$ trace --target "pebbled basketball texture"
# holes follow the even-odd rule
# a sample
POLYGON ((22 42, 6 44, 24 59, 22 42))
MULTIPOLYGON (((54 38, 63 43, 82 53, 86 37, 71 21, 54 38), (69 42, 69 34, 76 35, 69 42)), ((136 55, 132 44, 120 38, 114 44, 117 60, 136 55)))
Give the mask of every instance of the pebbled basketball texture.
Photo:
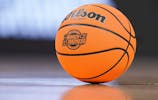
POLYGON ((129 20, 118 10, 110 6, 101 4, 90 4, 88 5, 84 5, 75 9, 67 15, 65 19, 62 22, 58 30, 55 41, 56 54, 60 63, 66 72, 67 72, 72 76, 80 80, 85 82, 96 83, 106 82, 111 81, 117 78, 127 70, 133 61, 136 49, 136 42, 135 33, 133 28, 129 20))

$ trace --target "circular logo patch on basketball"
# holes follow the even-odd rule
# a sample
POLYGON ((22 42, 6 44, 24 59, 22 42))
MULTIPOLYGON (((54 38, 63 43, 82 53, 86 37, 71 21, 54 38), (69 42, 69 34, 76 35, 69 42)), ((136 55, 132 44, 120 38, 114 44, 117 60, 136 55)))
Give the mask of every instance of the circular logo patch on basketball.
POLYGON ((74 50, 78 49, 80 46, 85 44, 86 43, 87 33, 81 33, 80 31, 76 30, 72 30, 68 32, 68 33, 64 35, 63 46, 67 46, 69 49, 74 50))

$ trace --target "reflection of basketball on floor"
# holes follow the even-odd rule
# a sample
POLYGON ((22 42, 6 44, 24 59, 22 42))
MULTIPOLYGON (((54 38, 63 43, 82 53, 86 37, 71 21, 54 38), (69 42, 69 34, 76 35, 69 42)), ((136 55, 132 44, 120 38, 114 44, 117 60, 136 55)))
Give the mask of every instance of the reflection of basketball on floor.
POLYGON ((82 81, 89 82, 93 83, 106 82, 113 80, 117 78, 124 72, 127 70, 133 60, 136 48, 136 40, 134 31, 132 26, 128 19, 124 16, 121 12, 114 8, 106 5, 100 4, 93 4, 89 5, 85 5, 78 8, 72 11, 63 21, 61 25, 58 30, 56 38, 56 51, 59 61, 63 67, 69 74, 78 79, 82 81))
POLYGON ((122 91, 116 88, 106 86, 102 85, 85 85, 83 86, 78 86, 70 90, 65 93, 61 100, 131 100, 129 96, 122 91))

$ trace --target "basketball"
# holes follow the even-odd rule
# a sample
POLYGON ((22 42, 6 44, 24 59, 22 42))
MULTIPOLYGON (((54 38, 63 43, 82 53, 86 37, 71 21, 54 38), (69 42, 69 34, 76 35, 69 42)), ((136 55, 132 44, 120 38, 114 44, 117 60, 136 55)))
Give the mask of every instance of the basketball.
POLYGON ((136 39, 134 30, 131 23, 125 15, 115 8, 107 5, 101 4, 87 4, 89 5, 84 5, 75 9, 67 15, 61 24, 59 28, 56 36, 55 43, 56 54, 61 65, 65 71, 75 78, 85 82, 93 83, 97 83, 108 82, 113 80, 121 76, 130 66, 134 58, 136 50, 136 39))

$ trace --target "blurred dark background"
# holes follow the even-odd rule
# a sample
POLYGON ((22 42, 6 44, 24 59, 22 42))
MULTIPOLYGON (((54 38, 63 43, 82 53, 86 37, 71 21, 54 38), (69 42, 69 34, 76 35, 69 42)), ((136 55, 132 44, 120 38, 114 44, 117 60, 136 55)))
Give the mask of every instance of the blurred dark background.
MULTIPOLYGON (((77 6, 79 6, 83 4, 97 2, 108 4, 113 6, 117 8, 123 12, 129 19, 133 25, 134 28, 136 33, 137 41, 137 51, 136 56, 139 57, 149 56, 153 57, 157 57, 158 55, 158 47, 157 45, 158 41, 157 37, 158 37, 157 29, 158 25, 158 11, 157 13, 158 7, 158 1, 156 0, 113 0, 115 1, 109 0, 98 0, 91 2, 87 1, 81 2, 77 2, 70 4, 65 2, 61 2, 64 0, 54 1, 49 0, 43 1, 37 0, 33 1, 29 0, 0 0, 0 54, 15 54, 19 53, 24 54, 50 54, 54 55, 54 39, 56 31, 57 28, 61 21, 67 13, 77 6), (61 16, 63 17, 56 17, 58 16, 62 15, 61 16), (27 9, 27 5, 28 3, 28 7, 27 9), (60 7, 57 5, 61 5, 60 7)), ((71 3, 72 0, 70 0, 71 3)))
POLYGON ((158 41, 157 36, 158 38, 158 31, 157 33, 158 23, 158 1, 156 0, 125 0, 123 1, 119 0, 115 0, 117 5, 118 5, 118 9, 119 9, 125 14, 126 14, 132 23, 134 27, 136 33, 137 39, 137 55, 140 56, 150 56, 157 57, 158 55, 158 44, 157 46, 158 41))
POLYGON ((158 1, 156 0, 81 0, 56 0, 58 1, 52 0, 0 0, 0 79, 5 78, 38 78, 38 80, 42 78, 48 78, 52 79, 52 77, 64 77, 68 76, 59 64, 55 54, 54 45, 55 41, 54 41, 57 29, 60 23, 67 14, 73 9, 84 4, 93 3, 102 3, 110 5, 117 8, 123 12, 129 19, 133 25, 136 33, 137 41, 137 51, 136 56, 131 68, 129 70, 122 78, 128 78, 127 81, 135 82, 135 79, 144 82, 143 78, 147 78, 148 78, 147 82, 157 80, 157 67, 158 47, 157 45, 158 41, 157 37, 158 37, 157 29, 158 25, 158 1), (154 72, 156 74, 150 74, 154 72))

